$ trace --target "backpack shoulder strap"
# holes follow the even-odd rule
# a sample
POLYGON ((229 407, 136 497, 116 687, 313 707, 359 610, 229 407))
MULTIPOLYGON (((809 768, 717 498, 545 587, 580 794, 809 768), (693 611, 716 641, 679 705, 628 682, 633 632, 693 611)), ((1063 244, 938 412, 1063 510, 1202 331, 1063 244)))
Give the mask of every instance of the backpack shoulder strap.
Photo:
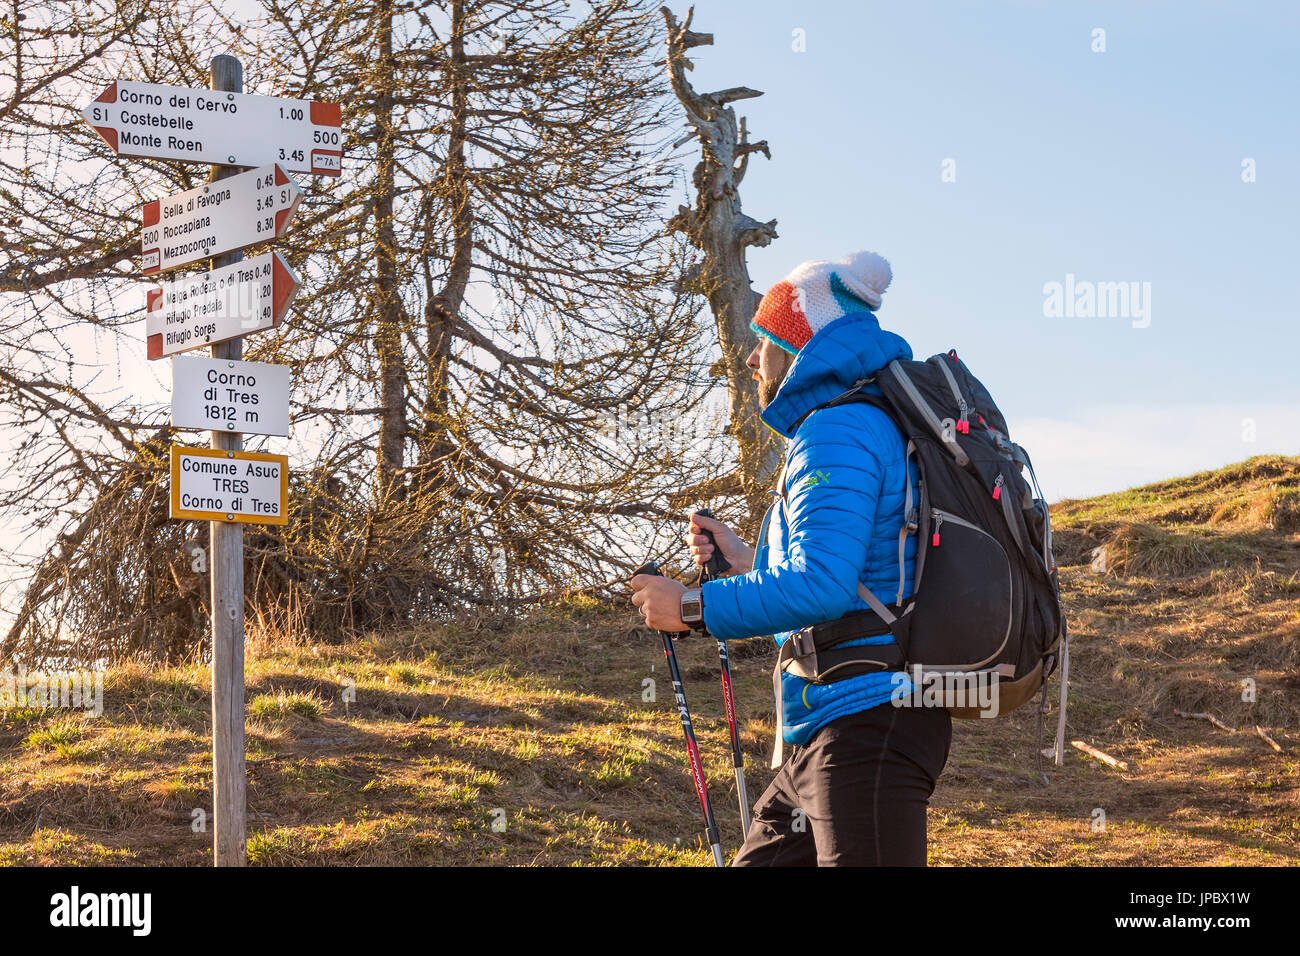
POLYGON ((874 376, 856 382, 853 387, 828 401, 814 407, 807 411, 795 421, 791 428, 791 435, 795 432, 807 418, 817 411, 825 408, 852 403, 863 403, 872 405, 887 413, 897 426, 898 420, 890 404, 884 397, 863 391, 863 387, 874 382, 874 376))
MULTIPOLYGON (((793 424, 792 433, 814 412, 824 408, 851 403, 863 403, 871 405, 885 412, 903 434, 906 444, 904 463, 905 504, 903 525, 900 530, 898 546, 899 584, 895 606, 901 607, 906 584, 905 563, 905 548, 907 538, 918 526, 911 479, 906 462, 914 455, 914 446, 884 397, 862 391, 863 386, 873 381, 869 378, 858 381, 852 388, 830 400, 807 411, 793 424)), ((857 590, 859 595, 886 624, 892 626, 898 618, 859 581, 857 590)), ((788 450, 779 478, 779 495, 783 518, 788 527, 786 476, 789 464, 788 450)), ((911 612, 912 603, 902 613, 911 612)))

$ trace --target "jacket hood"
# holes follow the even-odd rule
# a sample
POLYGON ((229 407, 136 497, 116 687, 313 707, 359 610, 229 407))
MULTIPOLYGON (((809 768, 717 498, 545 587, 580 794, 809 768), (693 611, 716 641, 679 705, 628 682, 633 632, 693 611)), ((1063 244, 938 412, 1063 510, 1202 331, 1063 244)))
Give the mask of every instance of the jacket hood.
POLYGON ((759 415, 765 423, 783 436, 790 437, 792 427, 805 413, 853 387, 856 382, 872 375, 894 360, 911 360, 911 347, 900 335, 881 329, 874 312, 864 309, 839 317, 817 332, 799 351, 774 399, 759 415))

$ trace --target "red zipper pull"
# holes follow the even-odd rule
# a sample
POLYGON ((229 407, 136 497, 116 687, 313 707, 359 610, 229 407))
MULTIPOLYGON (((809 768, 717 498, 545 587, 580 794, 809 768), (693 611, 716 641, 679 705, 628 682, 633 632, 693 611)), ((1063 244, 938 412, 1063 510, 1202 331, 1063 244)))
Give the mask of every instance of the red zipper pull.
POLYGON ((995 500, 1000 499, 1001 492, 1004 484, 1004 480, 1002 474, 997 474, 992 492, 992 498, 995 500))
POLYGON ((935 520, 934 531, 932 537, 932 547, 936 548, 940 546, 940 528, 943 520, 942 516, 935 513, 934 516, 935 520))

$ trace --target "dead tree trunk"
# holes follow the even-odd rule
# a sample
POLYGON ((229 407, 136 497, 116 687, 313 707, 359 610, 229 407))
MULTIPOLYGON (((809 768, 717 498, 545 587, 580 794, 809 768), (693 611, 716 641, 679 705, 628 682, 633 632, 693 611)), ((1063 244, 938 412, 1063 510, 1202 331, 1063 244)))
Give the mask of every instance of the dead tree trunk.
POLYGON ((744 117, 738 121, 729 102, 762 95, 760 91, 739 87, 703 94, 695 92, 685 75, 693 66, 684 54, 693 47, 713 44, 713 35, 691 32, 693 6, 680 26, 667 6, 660 8, 668 28, 667 66, 673 91, 683 106, 691 131, 686 138, 699 137, 703 156, 692 176, 697 195, 696 207, 681 206, 668 227, 683 234, 704 256, 684 277, 683 288, 705 295, 714 314, 722 355, 713 372, 727 377, 731 433, 737 441, 741 484, 748 503, 751 534, 770 500, 769 490, 782 462, 779 441, 758 417, 759 405, 750 370, 744 364, 753 342, 749 324, 762 297, 752 289, 745 258, 748 246, 764 246, 777 236, 775 219, 763 224, 742 213, 738 188, 746 172, 749 153, 760 152, 770 159, 767 141, 749 143, 744 117))

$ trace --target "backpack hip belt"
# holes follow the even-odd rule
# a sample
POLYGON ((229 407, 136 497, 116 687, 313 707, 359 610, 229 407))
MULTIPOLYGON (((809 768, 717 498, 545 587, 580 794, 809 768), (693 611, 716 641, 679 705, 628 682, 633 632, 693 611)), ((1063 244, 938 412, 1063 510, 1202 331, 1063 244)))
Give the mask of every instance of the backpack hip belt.
POLYGON ((867 637, 891 634, 891 628, 873 611, 859 610, 848 614, 841 618, 795 631, 780 647, 776 670, 788 672, 815 684, 826 684, 863 673, 902 671, 905 663, 901 649, 896 643, 842 647, 846 643, 867 637))

